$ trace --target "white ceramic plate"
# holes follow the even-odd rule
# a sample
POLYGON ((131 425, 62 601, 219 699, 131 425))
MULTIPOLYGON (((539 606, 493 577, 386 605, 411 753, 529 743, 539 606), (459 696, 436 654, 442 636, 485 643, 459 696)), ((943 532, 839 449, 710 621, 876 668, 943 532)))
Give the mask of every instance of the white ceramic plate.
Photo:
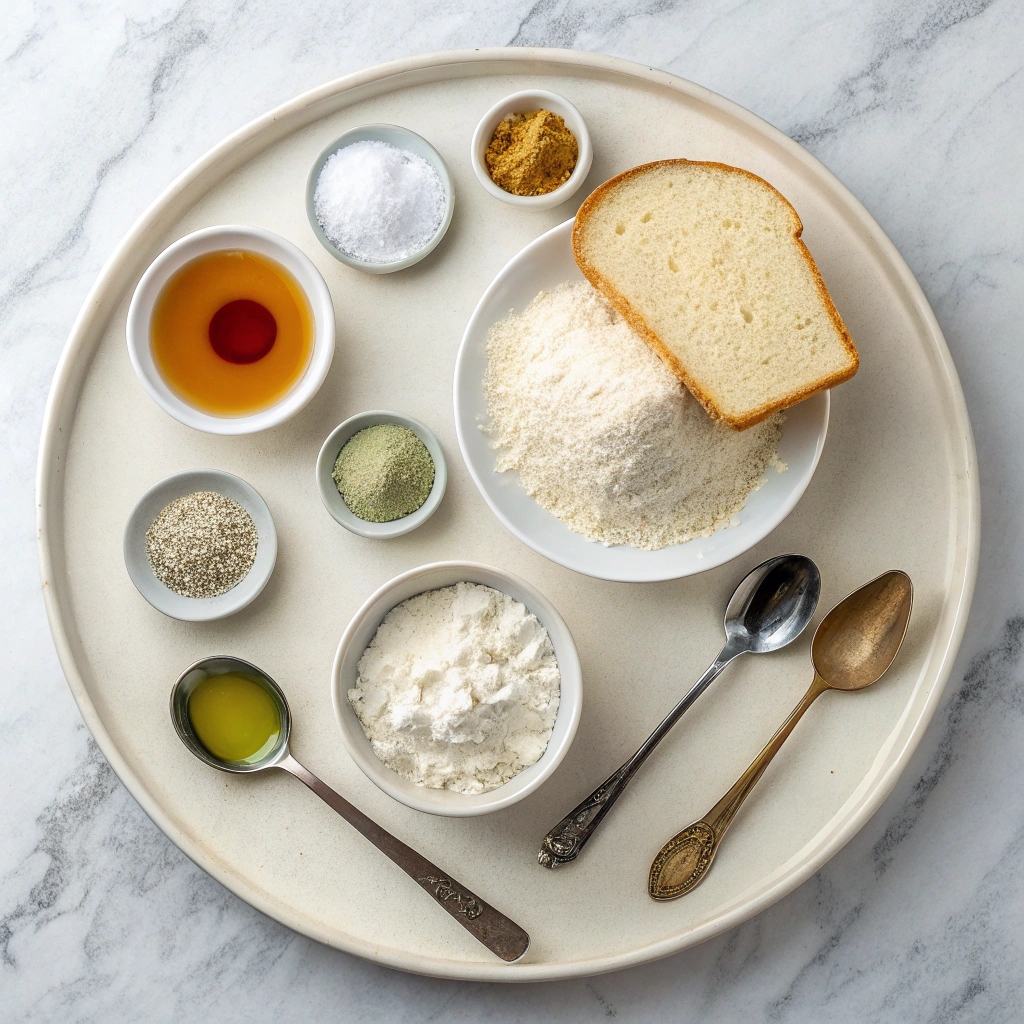
POLYGON ((460 446, 474 482, 497 517, 514 535, 539 553, 568 568, 597 578, 627 582, 650 582, 681 578, 716 567, 748 551, 778 526, 796 505, 811 479, 823 450, 829 417, 829 393, 821 393, 788 410, 778 453, 787 470, 781 473, 769 467, 762 487, 750 494, 735 523, 706 537, 654 551, 595 543, 574 532, 534 501, 523 489, 515 473, 495 471, 495 453, 480 426, 488 421, 483 382, 487 364, 486 337, 491 326, 514 310, 520 313, 541 290, 550 290, 567 281, 584 281, 571 252, 571 218, 535 239, 506 264, 481 297, 465 331, 456 364, 454 387, 455 422, 460 446))
POLYGON ((44 424, 37 481, 41 572, 56 649, 85 721, 113 768, 148 814, 190 858, 264 914, 319 940, 393 967, 452 978, 529 981, 580 976, 646 962, 706 939, 759 912, 814 874, 863 825, 896 783, 940 700, 966 621, 977 563, 978 471, 962 393, 940 330, 915 279, 871 216, 816 159, 754 115, 692 83, 613 58, 549 49, 514 48, 425 55, 361 72, 297 98, 224 140, 159 197, 118 247, 83 306, 57 370, 44 424), (427 523, 406 536, 376 544, 340 529, 323 508, 309 468, 331 428, 362 409, 392 407, 431 425, 446 452, 456 451, 451 395, 457 343, 480 296, 510 258, 573 211, 573 203, 610 175, 647 160, 678 155, 744 166, 775 184, 799 210, 806 240, 863 357, 859 374, 832 395, 830 440, 801 502, 769 538, 729 565, 671 582, 626 584, 590 579, 539 556, 507 531, 482 501, 461 459, 451 459, 446 498, 427 523), (528 580, 557 607, 577 643, 586 694, 577 736, 558 769, 542 787, 511 807, 476 819, 431 816, 399 804, 367 779, 340 742, 330 689, 333 658, 346 624, 380 584, 416 566, 455 558, 495 565, 528 580), (185 428, 154 404, 136 379, 124 347, 125 317, 133 288, 153 257, 178 236, 223 223, 252 223, 290 239, 317 265, 333 295, 340 331, 336 358, 317 396, 297 416, 256 436, 217 436, 185 428), (915 611, 901 656, 882 682, 859 695, 825 695, 803 721, 735 821, 706 881, 683 900, 657 905, 646 895, 647 868, 665 839, 713 805, 761 748, 810 683, 809 630, 790 649, 732 665, 660 746, 577 863, 551 872, 535 862, 542 835, 632 752, 719 651, 724 605, 739 579, 758 562, 787 549, 806 552, 823 571, 822 613, 854 588, 891 567, 903 568, 915 581, 915 611), (358 806, 519 922, 534 938, 528 956, 514 965, 501 964, 444 914, 413 910, 407 878, 311 794, 282 777, 228 779, 192 757, 175 735, 166 706, 172 683, 189 664, 211 654, 233 654, 263 667, 289 693, 296 755, 358 806), (140 599, 123 566, 120 537, 131 508, 152 481, 197 465, 219 467, 252 483, 273 509, 280 543, 279 564, 259 600, 227 619, 200 624, 172 622, 140 599), (372 122, 398 123, 429 139, 450 167, 461 209, 431 258, 400 274, 372 277, 344 267, 320 246, 305 217, 303 183, 316 154, 348 128, 372 122), (577 196, 556 210, 536 212, 496 201, 477 185, 467 144, 482 114, 508 93, 529 87, 562 94, 580 110, 594 139, 594 167, 577 196))

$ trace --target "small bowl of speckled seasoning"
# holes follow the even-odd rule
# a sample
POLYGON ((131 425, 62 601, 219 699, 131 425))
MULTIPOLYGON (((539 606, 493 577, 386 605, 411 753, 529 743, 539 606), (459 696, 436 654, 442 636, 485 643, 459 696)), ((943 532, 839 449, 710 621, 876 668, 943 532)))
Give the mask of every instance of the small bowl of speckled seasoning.
POLYGON ((362 537, 383 539, 401 536, 423 524, 440 504, 447 483, 447 469, 442 449, 436 437, 425 425, 407 416, 384 410, 363 412, 348 419, 331 432, 321 448, 316 465, 316 481, 323 504, 333 518, 351 532, 362 537))
POLYGON ((264 588, 273 571, 277 554, 277 532, 269 509, 255 488, 239 478, 218 470, 197 470, 178 473, 161 481, 144 494, 129 516, 122 541, 126 568, 139 593, 155 608, 170 617, 190 621, 214 620, 233 614, 251 603, 264 588))

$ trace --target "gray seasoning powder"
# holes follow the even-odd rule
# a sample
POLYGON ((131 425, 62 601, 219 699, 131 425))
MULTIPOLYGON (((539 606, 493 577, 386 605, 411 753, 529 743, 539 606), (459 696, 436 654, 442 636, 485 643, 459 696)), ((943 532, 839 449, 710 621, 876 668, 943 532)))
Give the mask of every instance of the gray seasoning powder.
POLYGON ((232 589, 245 577, 254 564, 258 542, 258 532, 250 515, 240 504, 216 492, 200 491, 179 498, 166 505, 145 534, 147 555, 154 574, 164 585, 181 596, 197 599, 216 597, 232 589))

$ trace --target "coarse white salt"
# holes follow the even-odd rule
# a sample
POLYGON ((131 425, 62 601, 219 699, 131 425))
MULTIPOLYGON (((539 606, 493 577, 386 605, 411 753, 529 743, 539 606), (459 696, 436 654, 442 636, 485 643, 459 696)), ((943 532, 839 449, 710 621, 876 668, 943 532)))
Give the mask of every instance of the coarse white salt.
POLYGON ((329 240, 345 254, 362 261, 381 264, 398 262, 418 252, 431 240, 443 221, 446 207, 446 192, 441 177, 432 165, 421 156, 380 141, 360 141, 344 147, 330 156, 321 169, 314 195, 314 208, 318 221, 329 240))

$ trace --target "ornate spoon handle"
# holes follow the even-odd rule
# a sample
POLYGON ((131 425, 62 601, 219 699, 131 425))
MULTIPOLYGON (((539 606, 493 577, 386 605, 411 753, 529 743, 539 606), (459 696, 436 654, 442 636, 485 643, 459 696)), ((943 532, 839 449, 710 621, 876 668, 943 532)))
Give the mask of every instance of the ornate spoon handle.
POLYGON ((624 789, 639 766, 632 759, 621 767, 553 828, 543 839, 538 861, 542 866, 553 868, 575 859, 615 801, 624 789))
POLYGON ((324 783, 290 755, 277 765, 293 774, 419 884, 434 900, 479 941, 505 962, 514 962, 525 954, 530 944, 530 937, 523 929, 478 897, 467 888, 392 835, 324 783))
POLYGON ((713 663, 691 689, 664 719, 635 754, 564 818, 544 837, 538 861, 542 866, 553 868, 575 859, 639 768, 662 739, 730 661, 744 651, 727 643, 713 663))
POLYGON ((738 810, 800 719, 815 700, 830 687, 816 672, 811 686, 785 722, 734 785, 706 815, 678 833, 664 845, 652 863, 649 876, 649 895, 657 901, 669 901, 686 894, 698 885, 706 875, 725 833, 738 810))

